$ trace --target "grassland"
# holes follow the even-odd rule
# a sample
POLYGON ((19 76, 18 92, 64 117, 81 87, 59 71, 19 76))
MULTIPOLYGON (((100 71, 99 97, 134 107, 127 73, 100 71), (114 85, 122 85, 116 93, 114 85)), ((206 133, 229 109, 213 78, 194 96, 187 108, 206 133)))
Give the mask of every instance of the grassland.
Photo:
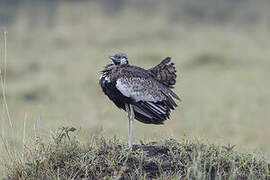
MULTIPOLYGON (((269 126, 270 110, 269 72, 270 62, 269 21, 269 4, 265 1, 217 4, 209 0, 200 4, 189 1, 172 1, 172 4, 156 3, 152 1, 148 3, 128 1, 121 7, 107 6, 94 1, 73 3, 69 2, 58 3, 52 10, 48 4, 23 3, 18 7, 9 6, 3 9, 13 9, 15 15, 11 24, 5 26, 8 32, 8 46, 6 86, 6 96, 11 117, 14 127, 10 127, 5 108, 1 109, 0 121, 1 135, 9 146, 9 150, 22 151, 24 142, 35 134, 49 140, 50 131, 60 126, 73 126, 80 130, 79 139, 84 142, 89 142, 93 135, 100 134, 111 137, 116 136, 126 138, 127 130, 126 115, 115 107, 102 93, 98 84, 99 72, 109 61, 107 56, 120 51, 127 53, 130 59, 130 63, 149 68, 160 61, 164 56, 171 56, 176 64, 179 76, 175 92, 181 96, 183 100, 164 126, 151 126, 135 123, 135 140, 155 140, 170 136, 177 138, 185 136, 192 137, 218 144, 236 144, 236 150, 256 152, 270 158, 270 145, 267 141, 270 137, 269 126)), ((0 143, 0 152, 2 160, 7 157, 4 143, 0 143)), ((1 52, 3 52, 3 36, 1 35, 1 52)), ((4 68, 2 59, 0 68, 4 68)))
POLYGON ((132 151, 126 149, 127 145, 115 137, 107 139, 103 137, 96 137, 92 138, 91 143, 86 145, 81 143, 76 136, 71 133, 75 131, 75 128, 63 127, 54 133, 49 143, 44 143, 41 138, 35 138, 31 146, 27 146, 27 148, 22 159, 17 159, 11 163, 8 163, 7 170, 8 179, 106 179, 203 179, 269 179, 270 162, 253 154, 248 154, 236 152, 231 146, 226 147, 222 147, 212 144, 204 144, 196 140, 192 140, 184 138, 180 141, 170 138, 164 138, 159 142, 143 142, 134 146, 132 151))

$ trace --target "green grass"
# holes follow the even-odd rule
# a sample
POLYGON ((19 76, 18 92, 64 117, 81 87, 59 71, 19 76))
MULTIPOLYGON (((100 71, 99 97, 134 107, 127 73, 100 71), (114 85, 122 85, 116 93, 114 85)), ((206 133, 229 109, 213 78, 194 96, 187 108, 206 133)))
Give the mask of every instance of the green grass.
POLYGON ((134 150, 126 150, 127 144, 117 137, 107 138, 100 136, 93 137, 92 140, 85 144, 79 141, 77 135, 71 132, 76 128, 69 128, 65 127, 60 129, 53 134, 49 143, 45 143, 41 138, 36 137, 32 139, 32 144, 25 147, 25 152, 22 157, 6 164, 7 173, 8 179, 147 179, 151 178, 162 179, 255 179, 270 179, 270 162, 253 154, 236 152, 231 146, 226 147, 213 144, 204 144, 197 140, 192 140, 185 137, 178 141, 172 138, 166 138, 157 142, 144 142, 134 145, 134 150))

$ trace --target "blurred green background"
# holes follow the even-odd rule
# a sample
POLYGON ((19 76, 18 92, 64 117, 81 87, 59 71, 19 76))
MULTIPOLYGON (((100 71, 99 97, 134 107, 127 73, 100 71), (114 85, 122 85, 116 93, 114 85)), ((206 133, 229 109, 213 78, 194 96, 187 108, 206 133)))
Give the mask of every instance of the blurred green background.
MULTIPOLYGON (((175 89, 176 93, 182 97, 182 101, 176 110, 172 112, 172 117, 162 126, 146 125, 136 121, 134 129, 134 139, 154 140, 167 136, 173 136, 179 139, 183 136, 194 137, 206 141, 223 144, 236 144, 239 149, 246 151, 255 151, 262 152, 270 158, 270 90, 270 2, 266 0, 172 0, 168 1, 158 0, 94 0, 90 1, 70 0, 0 0, 1 60, 1 70, 5 69, 3 56, 4 48, 4 39, 3 32, 7 30, 7 57, 6 96, 12 122, 14 127, 10 127, 5 108, 1 105, 0 124, 1 137, 11 146, 20 151, 24 142, 23 137, 27 139, 35 134, 48 138, 51 130, 63 126, 73 126, 81 130, 80 137, 83 141, 87 141, 95 134, 102 134, 127 138, 128 122, 125 113, 117 109, 102 92, 98 82, 101 69, 111 61, 107 57, 118 52, 124 52, 128 54, 130 63, 146 68, 150 68, 158 63, 166 56, 171 56, 176 65, 179 75, 175 89)), ((3 141, 0 145, 0 153, 5 152, 3 141)), ((3 105, 3 96, 0 101, 3 105)), ((2 95, 3 87, 0 91, 2 95)))

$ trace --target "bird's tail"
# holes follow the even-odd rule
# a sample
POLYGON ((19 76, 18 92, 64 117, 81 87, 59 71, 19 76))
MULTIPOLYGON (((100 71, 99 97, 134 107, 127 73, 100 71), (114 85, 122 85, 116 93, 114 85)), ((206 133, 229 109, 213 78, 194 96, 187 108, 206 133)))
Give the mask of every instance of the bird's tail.
POLYGON ((166 86, 170 88, 173 88, 176 82, 177 75, 176 74, 176 69, 173 63, 167 64, 169 63, 171 59, 170 57, 166 57, 165 59, 161 61, 161 63, 152 68, 148 70, 153 76, 153 77, 166 86))

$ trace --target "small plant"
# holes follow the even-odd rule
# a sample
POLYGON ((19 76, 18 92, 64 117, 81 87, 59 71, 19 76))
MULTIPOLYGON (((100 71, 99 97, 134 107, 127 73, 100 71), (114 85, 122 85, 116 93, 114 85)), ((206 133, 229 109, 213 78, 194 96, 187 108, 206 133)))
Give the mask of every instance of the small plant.
POLYGON ((64 137, 68 138, 69 142, 70 141, 69 132, 73 132, 76 131, 76 128, 72 127, 61 127, 61 129, 60 127, 58 131, 56 131, 56 132, 53 136, 52 134, 53 141, 54 139, 55 144, 60 144, 63 138, 66 138, 64 137))

